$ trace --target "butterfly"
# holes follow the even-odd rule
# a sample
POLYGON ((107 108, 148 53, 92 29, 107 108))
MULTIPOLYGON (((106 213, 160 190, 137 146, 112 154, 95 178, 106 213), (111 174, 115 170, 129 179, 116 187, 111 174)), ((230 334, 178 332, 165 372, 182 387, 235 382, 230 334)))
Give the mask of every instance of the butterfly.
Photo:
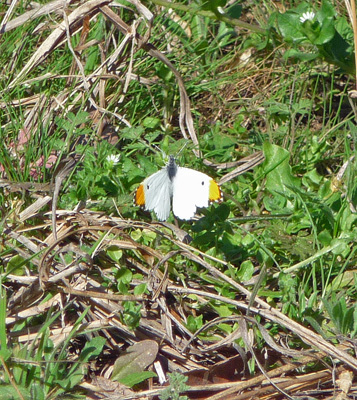
POLYGON ((184 220, 189 220, 194 217, 197 208, 203 207, 207 207, 213 202, 218 202, 222 201, 222 193, 219 185, 209 176, 199 171, 193 169, 181 167, 177 165, 174 157, 170 156, 168 164, 162 169, 146 178, 137 189, 135 195, 134 204, 150 211, 154 211, 160 221, 165 221, 169 217, 172 203, 172 210, 174 215, 178 218, 184 220))

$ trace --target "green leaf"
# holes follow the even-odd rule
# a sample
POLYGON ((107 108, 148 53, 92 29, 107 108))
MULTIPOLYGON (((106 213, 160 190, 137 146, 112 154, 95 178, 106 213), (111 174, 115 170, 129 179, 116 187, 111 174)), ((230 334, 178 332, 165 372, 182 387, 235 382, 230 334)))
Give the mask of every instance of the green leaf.
POLYGON ((123 284, 127 284, 131 282, 133 273, 129 269, 125 268, 121 268, 116 275, 116 277, 117 281, 123 283, 123 284))
POLYGON ((336 30, 341 36, 343 38, 346 40, 350 40, 353 39, 353 30, 350 23, 348 21, 345 17, 341 16, 337 16, 336 19, 335 24, 335 28, 336 30))
POLYGON ((186 325, 189 330, 194 333, 195 332, 202 327, 203 323, 203 316, 202 314, 198 316, 189 315, 187 318, 187 323, 186 325))
POLYGON ((347 241, 343 239, 333 239, 330 244, 333 249, 332 248, 332 253, 336 255, 340 255, 344 253, 349 253, 350 249, 350 248, 347 241))
POLYGON ((277 15, 277 21, 279 29, 283 37, 289 42, 300 42, 306 39, 306 36, 301 32, 300 27, 301 27, 300 16, 298 13, 292 12, 285 12, 287 13, 277 15))
POLYGON ((128 285, 123 282, 124 281, 119 281, 117 284, 117 288, 119 292, 119 293, 127 295, 129 291, 128 289, 128 285))
POLYGON ((317 172, 316 168, 314 168, 306 173, 304 176, 303 181, 304 184, 308 185, 308 180, 309 180, 319 187, 320 187, 322 179, 322 176, 317 172), (307 178, 309 179, 306 179, 307 178))
POLYGON ((354 323, 354 309, 357 307, 356 306, 349 308, 343 315, 343 319, 341 329, 341 333, 345 335, 349 335, 352 331, 353 333, 354 323))
POLYGON ((30 400, 32 396, 31 395, 27 388, 22 387, 18 385, 17 386, 17 391, 12 385, 8 384, 0 384, 0 399, 3 400, 22 400, 22 399, 26 400, 30 400), (22 398, 19 396, 18 391, 22 394, 22 398))
POLYGON ((294 49, 288 49, 284 54, 284 59, 293 58, 303 61, 311 61, 319 57, 320 53, 316 51, 315 53, 308 53, 304 52, 294 49))
POLYGON ((244 282, 249 280, 252 278, 254 271, 254 267, 253 263, 249 260, 243 261, 238 272, 237 273, 237 278, 242 282, 244 282))
POLYGON ((114 245, 111 246, 110 245, 106 251, 107 255, 114 261, 117 263, 118 263, 120 259, 121 259, 123 254, 123 250, 118 246, 114 245))
POLYGON ((47 397, 42 384, 43 383, 39 382, 32 381, 31 384, 31 399, 42 400, 46 400, 46 396, 47 397))
POLYGON ((160 65, 157 69, 157 74, 165 83, 169 83, 173 75, 172 70, 165 65, 161 64, 160 65))
POLYGON ((344 273, 340 274, 333 280, 331 284, 328 288, 328 290, 335 291, 341 290, 341 288, 352 286, 354 281, 354 276, 357 276, 357 272, 354 270, 350 270, 352 271, 345 271, 344 273))
POLYGON ((324 0, 322 2, 321 9, 316 12, 316 18, 320 21, 318 22, 322 23, 327 20, 332 20, 335 16, 337 14, 335 8, 330 1, 324 0))
POLYGON ((325 246, 329 246, 331 243, 332 237, 329 231, 325 229, 319 233, 318 236, 318 240, 325 246))
POLYGON ((312 317, 310 316, 306 316, 304 319, 312 326, 314 330, 322 336, 325 337, 325 335, 318 321, 312 317))
POLYGON ((6 362, 12 355, 12 351, 9 349, 2 347, 0 349, 0 357, 6 362))
POLYGON ((68 391, 72 389, 82 381, 83 381, 84 373, 85 369, 81 370, 78 368, 65 378, 63 379, 55 379, 54 382, 66 391, 68 391))
POLYGON ((333 38, 335 34, 335 30, 334 23, 332 20, 325 20, 322 24, 320 31, 318 36, 312 43, 316 45, 322 45, 331 41, 333 38))
POLYGON ((79 359, 80 362, 86 362, 90 360, 92 358, 100 355, 106 342, 106 339, 100 336, 98 336, 87 342, 86 343, 81 353, 79 359))
POLYGON ((129 387, 133 387, 133 386, 153 377, 157 377, 156 373, 152 371, 145 371, 137 373, 133 373, 125 377, 120 380, 120 383, 129 387))
POLYGON ((165 19, 163 20, 163 24, 165 27, 165 31, 170 32, 177 37, 179 37, 182 42, 183 42, 185 46, 189 46, 190 45, 187 41, 188 37, 187 31, 177 22, 171 19, 165 19))
POLYGON ((134 289, 134 295, 141 295, 145 293, 147 287, 146 283, 144 283, 137 285, 134 289))
POLYGON ((20 276, 24 275, 25 271, 25 267, 28 262, 29 261, 23 258, 23 257, 19 255, 14 255, 9 261, 6 267, 6 271, 7 273, 16 275, 20 276))
MULTIPOLYGON (((220 317, 225 318, 223 317, 228 317, 232 315, 232 311, 229 306, 225 305, 222 304, 218 305, 213 304, 212 306, 216 312, 217 312, 220 317)), ((219 326, 222 330, 222 324, 221 324, 219 326)))
POLYGON ((237 2, 236 2, 227 9, 226 12, 227 15, 232 18, 239 19, 241 16, 243 7, 242 6, 242 5, 237 2))
POLYGON ((300 187, 300 181, 292 175, 291 168, 289 161, 290 153, 281 147, 265 142, 263 148, 265 159, 263 166, 266 176, 266 187, 268 191, 272 193, 287 194, 285 195, 291 194, 294 187, 300 187))
POLYGON ((214 216, 220 221, 225 221, 228 217, 230 213, 230 208, 228 204, 224 203, 223 203, 214 209, 214 216))
POLYGON ((352 68, 353 60, 349 43, 341 37, 341 35, 336 31, 332 39, 324 45, 324 49, 326 54, 325 57, 328 62, 334 63, 347 71, 352 68))
POLYGON ((142 123, 145 128, 154 129, 160 126, 161 121, 159 118, 153 117, 146 117, 143 121, 142 123))
POLYGON ((220 7, 224 7, 226 3, 226 0, 202 0, 202 3, 201 8, 204 10, 215 12, 216 12, 217 8, 220 7))
POLYGON ((219 249, 223 252, 225 256, 227 261, 236 261, 241 258, 244 253, 244 251, 241 245, 242 238, 241 237, 238 233, 234 234, 230 234, 226 232, 222 235, 222 239, 220 240, 219 249))
MULTIPOLYGON (((138 327, 141 317, 141 311, 142 305, 137 305, 135 302, 131 301, 127 301, 123 303, 123 316, 125 324, 132 329, 134 329, 138 327)), ((129 292, 123 290, 122 293, 126 294, 129 292)))
POLYGON ((195 15, 192 20, 191 26, 192 36, 194 38, 194 42, 198 41, 198 40, 203 38, 207 36, 208 27, 204 20, 201 16, 199 16, 195 15))

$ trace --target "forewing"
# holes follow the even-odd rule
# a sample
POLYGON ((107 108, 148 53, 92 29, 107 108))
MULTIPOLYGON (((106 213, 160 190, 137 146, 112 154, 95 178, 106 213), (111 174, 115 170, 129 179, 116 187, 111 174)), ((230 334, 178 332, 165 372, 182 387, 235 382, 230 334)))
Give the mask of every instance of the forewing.
POLYGON ((163 169, 155 173, 144 180, 142 184, 143 186, 145 198, 145 209, 149 211, 153 210, 156 214, 158 219, 162 221, 166 220, 169 216, 170 212, 172 191, 172 183, 169 178, 166 168, 163 169))

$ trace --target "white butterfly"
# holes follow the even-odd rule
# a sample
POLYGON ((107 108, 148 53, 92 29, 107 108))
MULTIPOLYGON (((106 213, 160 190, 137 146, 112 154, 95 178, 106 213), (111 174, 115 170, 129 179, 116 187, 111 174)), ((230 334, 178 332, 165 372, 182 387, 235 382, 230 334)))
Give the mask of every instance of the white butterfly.
POLYGON ((164 221, 169 217, 172 198, 172 209, 175 216, 183 220, 188 220, 193 218, 198 207, 207 207, 213 202, 222 200, 222 193, 219 185, 209 176, 201 172, 192 169, 180 167, 176 164, 174 157, 170 156, 169 162, 164 168, 145 179, 137 189, 134 200, 136 205, 142 207, 146 210, 155 212, 159 220, 164 221))

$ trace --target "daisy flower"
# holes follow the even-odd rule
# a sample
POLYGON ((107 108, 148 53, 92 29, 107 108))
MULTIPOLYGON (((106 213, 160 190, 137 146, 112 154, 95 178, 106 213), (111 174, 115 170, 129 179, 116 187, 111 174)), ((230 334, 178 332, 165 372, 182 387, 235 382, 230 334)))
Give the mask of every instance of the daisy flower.
POLYGON ((303 23, 306 21, 313 21, 313 20, 315 17, 315 13, 311 11, 303 13, 301 17, 300 18, 300 22, 303 23))
POLYGON ((108 163, 110 163, 114 165, 118 164, 120 159, 120 155, 110 154, 112 155, 108 155, 106 159, 108 163))

